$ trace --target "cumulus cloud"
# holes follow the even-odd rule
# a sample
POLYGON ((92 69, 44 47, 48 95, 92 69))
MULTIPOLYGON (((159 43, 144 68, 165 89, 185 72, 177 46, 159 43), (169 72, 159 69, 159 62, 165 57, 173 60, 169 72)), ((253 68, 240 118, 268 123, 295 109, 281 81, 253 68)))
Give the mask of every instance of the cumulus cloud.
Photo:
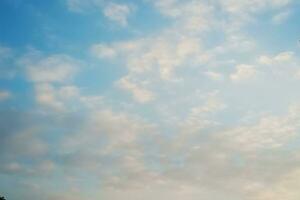
POLYGON ((59 100, 56 93, 56 89, 51 85, 47 84, 37 84, 35 90, 36 88, 36 99, 39 104, 43 106, 49 107, 56 110, 60 110, 64 109, 64 104, 60 101, 59 100))
POLYGON ((99 107, 103 102, 103 97, 99 95, 86 95, 82 94, 81 89, 74 85, 65 85, 58 87, 48 83, 40 83, 35 85, 35 94, 36 102, 43 108, 49 110, 62 112, 71 111, 77 111, 83 108, 86 109, 91 109, 99 107), (80 107, 77 106, 80 105, 80 107))
POLYGON ((299 108, 291 107, 289 112, 284 116, 270 116, 262 117, 256 124, 247 126, 243 126, 228 130, 222 137, 227 137, 223 140, 229 140, 233 148, 237 148, 237 150, 241 151, 252 152, 259 151, 263 149, 268 149, 279 148, 287 144, 292 139, 297 136, 297 132, 299 129, 299 108))
POLYGON ((294 52, 290 51, 286 51, 288 52, 282 52, 274 56, 268 56, 264 55, 259 57, 259 60, 258 60, 260 64, 269 65, 274 64, 272 65, 276 65, 284 63, 291 62, 293 60, 294 56, 294 52))
POLYGON ((102 58, 111 58, 115 57, 117 53, 115 48, 102 44, 96 44, 91 47, 91 50, 92 54, 101 59, 102 58))
POLYGON ((146 103, 151 101, 155 99, 155 97, 154 93, 144 88, 143 88, 136 84, 131 82, 131 81, 126 78, 122 78, 118 83, 118 86, 122 89, 131 92, 135 100, 140 103, 146 103))
POLYGON ((68 56, 64 55, 53 55, 48 57, 42 58, 32 58, 34 59, 28 58, 22 58, 27 61, 23 61, 26 66, 26 71, 28 79, 34 82, 64 82, 68 80, 73 77, 77 70, 79 65, 77 61, 68 56))
POLYGON ((25 71, 27 79, 34 84, 35 98, 36 101, 39 106, 48 110, 59 111, 64 111, 77 109, 76 108, 75 104, 84 103, 82 104, 87 105, 83 102, 86 101, 90 97, 85 97, 81 95, 80 88, 71 83, 79 70, 81 66, 81 62, 69 56, 65 55, 55 55, 45 56, 40 53, 42 52, 32 52, 19 59, 18 65, 25 66, 25 71))
POLYGON ((290 61, 293 57, 294 53, 292 52, 283 52, 274 57, 274 60, 279 62, 283 62, 290 61))
POLYGON ((242 64, 237 66, 236 67, 236 71, 230 75, 230 79, 233 81, 237 82, 247 80, 253 78, 257 73, 257 71, 254 66, 242 64))
POLYGON ((284 78, 285 77, 291 80, 292 79, 298 79, 298 72, 299 60, 293 51, 284 51, 273 55, 263 55, 258 58, 258 64, 268 73, 270 73, 278 77, 284 78))
POLYGON ((107 5, 106 5, 103 12, 104 12, 104 14, 108 19, 117 23, 121 25, 122 26, 126 26, 128 22, 127 23, 127 19, 129 15, 132 11, 132 9, 127 5, 121 4, 111 3, 107 5))
POLYGON ((69 10, 73 12, 80 13, 93 12, 97 12, 102 11, 103 14, 109 21, 114 22, 119 25, 123 27, 127 26, 128 22, 128 17, 134 12, 134 8, 132 5, 128 5, 123 3, 110 2, 101 0, 66 0, 66 4, 69 10))
POLYGON ((176 76, 175 71, 185 65, 190 65, 206 61, 206 55, 201 55, 201 41, 195 38, 186 38, 188 37, 178 38, 170 37, 168 31, 160 36, 152 38, 148 38, 139 40, 116 43, 110 44, 112 45, 97 44, 92 47, 93 54, 100 58, 111 58, 116 56, 124 58, 128 69, 132 76, 138 76, 142 74, 153 73, 158 73, 161 79, 168 81, 176 80, 176 76), (192 63, 191 63, 192 57, 193 59, 192 63))

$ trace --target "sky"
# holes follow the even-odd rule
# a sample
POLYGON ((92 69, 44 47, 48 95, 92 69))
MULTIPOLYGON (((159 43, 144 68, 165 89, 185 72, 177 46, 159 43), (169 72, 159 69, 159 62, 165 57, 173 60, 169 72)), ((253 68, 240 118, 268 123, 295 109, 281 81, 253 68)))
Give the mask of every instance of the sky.
POLYGON ((78 200, 82 199, 93 200, 168 200, 299 200, 300 170, 300 23, 300 5, 298 0, 51 0, 0 0, 0 194, 11 200, 78 200))

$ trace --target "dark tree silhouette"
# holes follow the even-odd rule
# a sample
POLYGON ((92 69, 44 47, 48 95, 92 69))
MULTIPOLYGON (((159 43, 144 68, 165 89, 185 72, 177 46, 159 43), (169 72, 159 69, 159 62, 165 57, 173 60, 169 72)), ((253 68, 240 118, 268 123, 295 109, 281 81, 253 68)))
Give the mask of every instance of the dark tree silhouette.
POLYGON ((4 197, 0 196, 0 200, 6 200, 4 197))

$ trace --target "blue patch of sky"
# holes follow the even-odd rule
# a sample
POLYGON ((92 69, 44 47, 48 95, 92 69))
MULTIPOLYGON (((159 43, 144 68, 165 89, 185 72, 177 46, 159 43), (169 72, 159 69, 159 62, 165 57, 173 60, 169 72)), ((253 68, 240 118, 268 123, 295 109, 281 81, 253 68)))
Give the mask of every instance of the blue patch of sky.
MULTIPOLYGON (((34 0, 22 1, 11 1, 5 0, 0 2, 0 44, 4 45, 25 53, 30 47, 42 51, 45 55, 54 54, 67 54, 73 57, 84 61, 84 65, 80 73, 74 83, 83 87, 85 92, 90 94, 102 92, 113 86, 113 82, 126 73, 126 67, 121 63, 111 63, 104 61, 96 61, 91 58, 89 49, 92 44, 99 43, 108 43, 112 41, 120 41, 132 38, 132 39, 142 37, 146 33, 156 32, 168 22, 168 19, 162 19, 160 14, 152 7, 142 1, 130 2, 130 4, 136 4, 137 9, 129 19, 129 27, 119 27, 105 18, 99 8, 99 12, 82 12, 84 13, 67 12, 67 6, 65 1, 38 1, 34 0)), ((24 97, 24 101, 19 106, 28 102, 33 93, 31 86, 19 77, 13 80, 1 80, 0 85, 4 88, 12 89, 15 92, 24 97)))
POLYGON ((257 21, 249 26, 245 30, 249 35, 256 40, 262 50, 270 54, 274 54, 279 53, 283 51, 294 51, 298 54, 300 49, 299 43, 300 35, 300 28, 299 24, 300 12, 298 12, 300 8, 300 4, 295 4, 291 9, 286 11, 290 11, 290 16, 286 20, 281 23, 277 24, 272 23, 272 17, 278 13, 274 12, 264 13, 263 15, 257 16, 257 21))

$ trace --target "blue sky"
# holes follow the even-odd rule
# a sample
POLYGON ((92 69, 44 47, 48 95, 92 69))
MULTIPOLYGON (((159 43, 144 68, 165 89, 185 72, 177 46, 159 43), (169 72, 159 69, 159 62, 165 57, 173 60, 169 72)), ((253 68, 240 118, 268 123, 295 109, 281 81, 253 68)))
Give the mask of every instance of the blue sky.
POLYGON ((298 200, 300 196, 298 186, 300 182, 300 95, 299 91, 300 77, 300 25, 300 4, 295 0, 113 0, 55 0, 49 1, 27 0, 1 0, 0 6, 0 194, 9 200, 28 199, 50 200, 103 199, 118 200, 122 199, 141 200, 163 199, 186 200, 204 199, 215 200, 298 200))

